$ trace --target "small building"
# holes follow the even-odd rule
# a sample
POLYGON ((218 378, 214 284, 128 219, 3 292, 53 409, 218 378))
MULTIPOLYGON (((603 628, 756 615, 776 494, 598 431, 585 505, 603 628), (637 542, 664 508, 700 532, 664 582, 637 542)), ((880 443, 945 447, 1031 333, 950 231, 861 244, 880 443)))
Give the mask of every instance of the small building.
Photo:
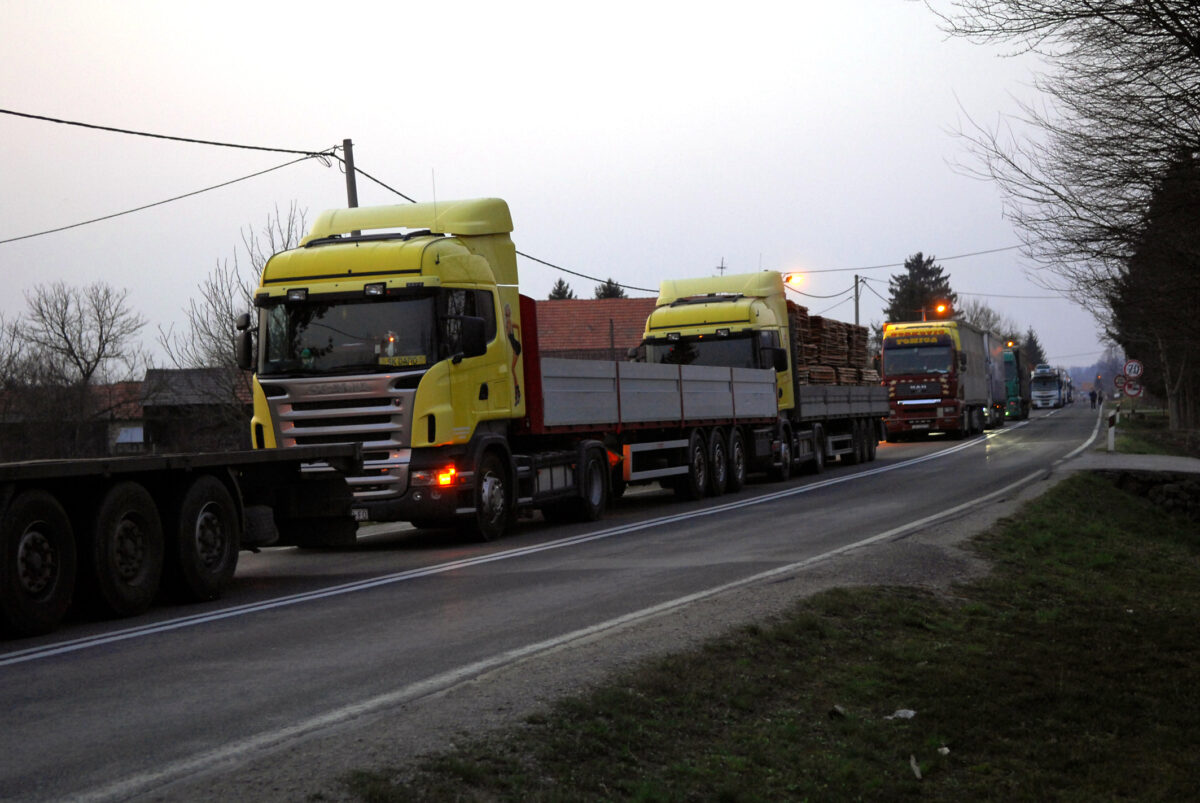
POLYGON ((626 360, 629 349, 638 347, 642 341, 646 321, 658 300, 653 297, 636 298, 538 300, 537 309, 539 351, 542 356, 571 359, 626 360))
POLYGON ((253 407, 248 374, 235 368, 215 367, 190 369, 151 369, 146 372, 142 397, 145 439, 148 450, 156 453, 250 449, 249 422, 253 407))

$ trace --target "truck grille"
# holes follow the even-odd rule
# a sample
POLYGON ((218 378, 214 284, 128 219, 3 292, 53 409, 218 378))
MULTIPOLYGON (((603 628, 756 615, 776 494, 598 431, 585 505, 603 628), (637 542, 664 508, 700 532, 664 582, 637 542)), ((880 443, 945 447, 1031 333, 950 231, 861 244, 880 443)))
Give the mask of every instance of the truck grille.
POLYGON ((412 387, 401 389, 397 385, 413 385, 411 374, 381 374, 363 377, 262 380, 261 384, 271 408, 277 446, 282 448, 352 442, 361 443, 363 448, 363 472, 347 479, 358 499, 380 499, 398 496, 407 489, 411 448, 412 402, 416 392, 412 387))

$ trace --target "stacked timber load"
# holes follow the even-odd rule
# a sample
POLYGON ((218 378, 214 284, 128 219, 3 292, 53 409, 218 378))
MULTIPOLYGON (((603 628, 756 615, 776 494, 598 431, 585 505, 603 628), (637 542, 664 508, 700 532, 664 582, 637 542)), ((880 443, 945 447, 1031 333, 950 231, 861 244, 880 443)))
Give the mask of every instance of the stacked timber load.
POLYGON ((822 365, 837 367, 847 366, 849 353, 846 329, 847 325, 838 321, 817 316, 811 316, 809 320, 811 337, 818 347, 818 355, 816 362, 822 365))
POLYGON ((809 384, 814 385, 833 385, 838 384, 838 378, 837 369, 831 366, 823 365, 810 366, 808 370, 809 378, 809 384))
POLYGON ((856 367, 864 367, 867 363, 868 331, 866 327, 847 324, 848 346, 848 365, 856 367))
POLYGON ((868 328, 808 314, 807 308, 788 301, 789 328, 792 334, 791 350, 797 385, 862 385, 879 384, 879 374, 873 370, 868 373, 863 367, 867 364, 868 328))
POLYGON ((817 362, 818 348, 812 340, 810 329, 810 319, 807 308, 790 301, 787 303, 788 313, 788 324, 792 339, 791 348, 795 365, 799 370, 817 362))
POLYGON ((861 369, 850 367, 838 367, 836 370, 838 384, 845 385, 857 385, 861 383, 861 369))

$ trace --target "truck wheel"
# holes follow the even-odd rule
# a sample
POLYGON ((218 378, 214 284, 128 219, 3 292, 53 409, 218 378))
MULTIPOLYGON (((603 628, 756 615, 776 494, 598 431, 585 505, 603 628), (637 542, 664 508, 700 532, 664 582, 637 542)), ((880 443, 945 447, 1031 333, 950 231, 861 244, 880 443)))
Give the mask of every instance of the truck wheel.
POLYGON ((136 482, 120 482, 110 488, 104 495, 96 511, 94 526, 89 544, 87 582, 99 606, 118 618, 142 613, 149 607, 158 591, 164 563, 164 538, 157 508, 150 494, 136 482))
POLYGON ((878 426, 876 422, 872 420, 867 422, 864 433, 865 434, 867 450, 867 461, 870 462, 876 461, 878 441, 878 426))
POLYGON ((825 441, 823 429, 820 424, 814 424, 811 433, 813 452, 813 458, 810 464, 810 472, 813 474, 820 474, 824 472, 826 464, 825 445, 825 441))
POLYGON ((729 467, 726 440, 720 428, 714 426, 709 435, 709 482, 708 491, 711 496, 719 496, 726 492, 728 484, 729 467))
POLYGON ((0 632, 7 636, 31 636, 52 631, 65 615, 71 603, 77 568, 75 543, 69 518, 55 498, 44 491, 32 490, 19 494, 0 518, 0 632))
POLYGON ((747 458, 744 440, 739 429, 735 427, 730 430, 728 442, 728 461, 729 465, 727 487, 727 492, 734 493, 740 491, 745 486, 747 471, 747 458))
POLYGON ((856 419, 851 421, 851 451, 841 456, 843 460, 847 465, 856 465, 864 462, 865 442, 860 421, 856 419))
POLYGON ((477 468, 475 477, 476 483, 474 494, 475 512, 468 527, 471 533, 482 541, 492 541, 503 535, 508 523, 508 514, 510 505, 506 471, 500 459, 495 452, 485 452, 477 468))
POLYGON ((785 428, 780 439, 779 465, 772 465, 768 472, 769 478, 774 481, 786 481, 791 477, 792 459, 791 433, 790 429, 785 428))
POLYGON ((598 520, 602 516, 608 500, 606 481, 607 466, 603 455, 592 449, 586 455, 581 476, 580 496, 569 503, 566 516, 573 521, 586 522, 598 520))
POLYGON ((240 545, 237 507, 230 493, 221 481, 210 475, 202 475, 191 484, 181 500, 172 536, 167 545, 167 589, 181 601, 204 601, 217 599, 233 577, 237 564, 240 545))
POLYGON ((707 490, 709 479, 708 445, 702 433, 698 428, 690 433, 687 455, 688 473, 677 480, 674 487, 676 496, 686 500, 696 500, 702 498, 707 490))

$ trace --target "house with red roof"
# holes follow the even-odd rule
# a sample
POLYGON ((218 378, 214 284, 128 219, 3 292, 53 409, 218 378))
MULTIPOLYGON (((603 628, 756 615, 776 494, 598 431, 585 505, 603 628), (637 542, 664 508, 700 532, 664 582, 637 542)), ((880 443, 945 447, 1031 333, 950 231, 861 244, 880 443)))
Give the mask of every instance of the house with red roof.
POLYGON ((657 300, 653 297, 637 298, 575 299, 541 300, 536 301, 538 343, 541 356, 574 359, 626 360, 629 349, 637 347, 643 338, 645 323, 657 300))

